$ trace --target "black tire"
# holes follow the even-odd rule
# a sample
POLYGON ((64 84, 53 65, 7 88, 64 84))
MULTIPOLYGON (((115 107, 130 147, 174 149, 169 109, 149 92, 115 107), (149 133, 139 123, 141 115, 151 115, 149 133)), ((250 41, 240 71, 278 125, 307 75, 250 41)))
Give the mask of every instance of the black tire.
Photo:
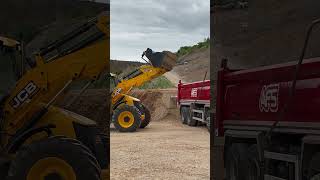
POLYGON ((225 162, 226 172, 226 180, 245 180, 246 178, 244 172, 244 158, 246 154, 246 149, 244 145, 242 144, 232 144, 227 150, 225 162))
POLYGON ((187 112, 187 108, 189 108, 185 106, 181 106, 180 109, 180 119, 183 124, 187 124, 187 115, 188 117, 187 112))
POLYGON ((187 108, 187 124, 190 126, 197 126, 197 121, 192 118, 192 110, 189 106, 189 108, 187 108))
POLYGON ((117 130, 121 132, 134 132, 140 127, 141 121, 141 114, 138 108, 134 106, 130 106, 125 104, 126 105, 122 105, 115 109, 113 114, 112 119, 114 125, 117 130), (132 114, 133 118, 133 124, 127 127, 122 126, 120 122, 121 120, 119 119, 120 114, 124 112, 128 112, 132 114))
MULTIPOLYGON (((26 180, 28 175, 33 167, 41 160, 45 160, 47 158, 56 158, 63 161, 67 164, 72 167, 72 170, 75 175, 77 180, 101 180, 101 170, 99 165, 96 159, 93 155, 90 150, 79 141, 73 139, 62 137, 51 137, 46 139, 26 145, 22 146, 18 151, 15 158, 11 163, 9 170, 7 180, 26 180)), ((46 174, 46 176, 50 176, 54 179, 59 179, 59 173, 51 173, 46 174)))
POLYGON ((248 158, 245 161, 244 159, 244 164, 247 180, 261 180, 262 176, 262 172, 259 163, 258 149, 256 144, 253 145, 249 147, 247 152, 248 152, 246 157, 248 158))
POLYGON ((142 121, 141 122, 140 128, 145 128, 150 123, 151 119, 151 115, 149 109, 148 109, 142 104, 141 104, 143 109, 143 113, 145 116, 144 120, 142 121))
POLYGON ((315 154, 312 158, 309 164, 308 173, 308 180, 319 180, 320 178, 320 152, 319 152, 315 154))

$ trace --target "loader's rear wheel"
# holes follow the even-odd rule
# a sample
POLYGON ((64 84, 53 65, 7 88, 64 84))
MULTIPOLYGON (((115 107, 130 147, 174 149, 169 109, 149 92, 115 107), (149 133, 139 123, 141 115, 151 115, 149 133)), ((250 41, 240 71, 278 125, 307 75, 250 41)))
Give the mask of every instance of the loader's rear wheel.
POLYGON ((150 123, 151 119, 151 115, 149 109, 148 109, 142 104, 141 104, 143 108, 143 112, 145 117, 144 116, 144 120, 141 121, 140 129, 141 128, 145 128, 150 123))
POLYGON ((89 149, 80 142, 74 139, 59 137, 53 137, 21 147, 11 164, 8 175, 8 180, 82 180, 100 180, 100 176, 101 170, 97 161, 89 149))
POLYGON ((133 132, 137 130, 140 126, 141 122, 141 115, 139 109, 134 106, 125 105, 121 105, 123 106, 120 106, 115 110, 113 115, 112 118, 115 128, 121 132, 133 132))

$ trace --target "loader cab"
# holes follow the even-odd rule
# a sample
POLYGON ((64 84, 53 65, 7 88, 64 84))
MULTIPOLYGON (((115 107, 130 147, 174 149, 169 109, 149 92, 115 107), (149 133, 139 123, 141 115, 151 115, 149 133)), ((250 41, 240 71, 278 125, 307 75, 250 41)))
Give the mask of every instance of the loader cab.
POLYGON ((0 90, 0 104, 4 101, 11 89, 15 86, 16 82, 21 76, 22 75, 24 70, 22 69, 24 68, 23 63, 21 59, 21 49, 20 44, 19 42, 9 38, 4 37, 0 37, 0 90))

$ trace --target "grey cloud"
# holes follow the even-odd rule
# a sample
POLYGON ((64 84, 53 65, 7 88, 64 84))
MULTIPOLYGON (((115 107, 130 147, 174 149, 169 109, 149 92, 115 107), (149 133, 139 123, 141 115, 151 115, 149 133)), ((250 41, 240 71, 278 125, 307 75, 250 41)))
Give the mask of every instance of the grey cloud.
POLYGON ((115 1, 111 1, 111 58, 130 60, 138 60, 141 53, 145 48, 149 47, 160 51, 165 49, 167 50, 176 51, 181 46, 194 44, 209 36, 209 15, 210 1, 208 0, 154 0, 141 0, 137 1, 127 0, 119 0, 115 1))

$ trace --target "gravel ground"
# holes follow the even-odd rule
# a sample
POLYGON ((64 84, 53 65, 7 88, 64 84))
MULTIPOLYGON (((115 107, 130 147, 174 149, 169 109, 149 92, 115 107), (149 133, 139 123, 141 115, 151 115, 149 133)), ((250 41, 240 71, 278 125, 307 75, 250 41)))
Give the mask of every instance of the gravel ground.
POLYGON ((209 159, 210 155, 209 134, 205 127, 190 127, 186 125, 182 125, 177 119, 176 113, 171 113, 160 121, 151 122, 147 128, 139 130, 138 132, 132 133, 120 133, 112 129, 111 132, 111 170, 111 180, 126 179, 185 179, 209 179, 209 159))

